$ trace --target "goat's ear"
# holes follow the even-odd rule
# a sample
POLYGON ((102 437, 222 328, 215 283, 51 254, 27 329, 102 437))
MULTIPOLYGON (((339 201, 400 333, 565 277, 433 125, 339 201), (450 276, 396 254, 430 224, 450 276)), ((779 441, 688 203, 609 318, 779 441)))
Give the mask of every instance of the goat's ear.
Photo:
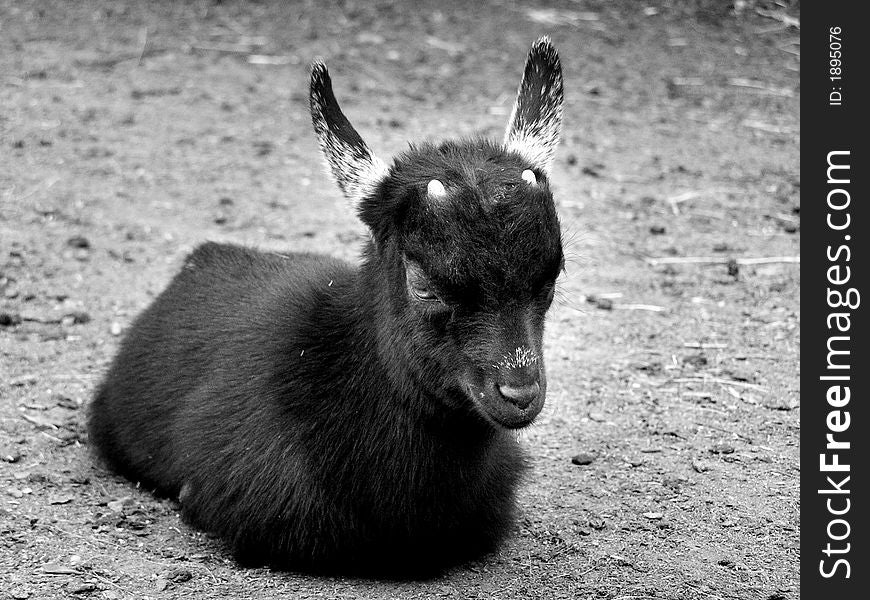
POLYGON ((373 154, 342 112, 334 96, 330 76, 324 63, 316 61, 311 66, 310 99, 310 107, 314 129, 318 137, 320 148, 336 182, 348 200, 356 207, 361 200, 371 194, 377 186, 388 174, 388 166, 373 154))
POLYGON ((560 138, 562 118, 563 88, 561 65, 557 52, 548 37, 544 36, 534 43, 530 50, 516 100, 508 124, 504 142, 508 150, 515 151, 531 162, 533 166, 548 174, 560 138))

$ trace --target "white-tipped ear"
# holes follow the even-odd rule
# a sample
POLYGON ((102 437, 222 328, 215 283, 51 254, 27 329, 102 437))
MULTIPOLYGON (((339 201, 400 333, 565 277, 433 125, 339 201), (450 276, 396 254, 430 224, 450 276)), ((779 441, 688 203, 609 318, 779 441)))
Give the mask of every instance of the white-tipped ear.
POLYGON ((319 141, 320 148, 336 182, 348 200, 355 206, 363 199, 371 194, 377 186, 388 174, 389 170, 386 164, 374 155, 341 111, 332 90, 331 80, 325 64, 317 60, 311 66, 310 107, 313 124, 319 141))
POLYGON ((521 173, 521 178, 530 185, 534 185, 537 183, 537 179, 533 171, 526 169, 521 173))
POLYGON ((561 65, 557 52, 548 37, 544 36, 532 45, 525 67, 524 74, 508 124, 504 142, 508 150, 517 152, 528 160, 535 167, 546 173, 549 172, 560 137, 562 120, 563 88, 561 65))
POLYGON ((431 198, 436 199, 443 198, 447 194, 446 190, 443 184, 437 179, 433 179, 428 183, 427 188, 427 195, 431 198))

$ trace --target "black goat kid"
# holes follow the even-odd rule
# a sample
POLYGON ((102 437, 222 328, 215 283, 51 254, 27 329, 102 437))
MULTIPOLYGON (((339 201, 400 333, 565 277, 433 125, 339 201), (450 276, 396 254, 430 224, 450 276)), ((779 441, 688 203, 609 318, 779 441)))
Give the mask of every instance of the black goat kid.
POLYGON ((321 255, 264 253, 240 247, 207 243, 194 250, 169 286, 133 324, 89 409, 90 441, 110 468, 158 494, 179 498, 184 519, 227 540, 242 564, 267 564, 281 568, 367 573, 426 573, 492 551, 511 529, 515 512, 515 491, 526 464, 514 430, 530 424, 543 407, 546 387, 542 350, 544 319, 563 260, 560 229, 547 177, 561 129, 562 79, 559 58, 547 37, 532 46, 503 144, 479 140, 415 146, 388 165, 374 157, 338 107, 325 65, 315 62, 311 75, 311 112, 321 148, 339 186, 371 232, 359 267, 321 255))

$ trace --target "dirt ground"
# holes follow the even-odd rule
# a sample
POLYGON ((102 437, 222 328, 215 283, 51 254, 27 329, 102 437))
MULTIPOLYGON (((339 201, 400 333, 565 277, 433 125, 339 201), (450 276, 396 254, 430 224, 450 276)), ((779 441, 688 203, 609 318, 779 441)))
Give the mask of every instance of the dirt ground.
POLYGON ((694 1, 514 3, 266 2, 0 2, 0 598, 389 598, 798 599, 799 359, 799 7, 791 3, 694 1), (85 405, 132 318, 165 286, 187 252, 204 240, 230 241, 281 250, 316 250, 355 260, 363 231, 321 165, 307 109, 307 65, 316 55, 327 59, 344 110, 375 152, 386 158, 414 140, 483 134, 501 137, 530 42, 546 32, 559 48, 565 70, 565 131, 552 178, 571 259, 546 331, 549 396, 540 420, 520 436, 535 465, 520 494, 523 519, 502 551, 430 581, 403 582, 316 577, 237 567, 219 542, 180 523, 176 505, 155 498, 93 464, 83 426, 85 405), (705 263, 678 262, 687 257, 709 258, 705 263))

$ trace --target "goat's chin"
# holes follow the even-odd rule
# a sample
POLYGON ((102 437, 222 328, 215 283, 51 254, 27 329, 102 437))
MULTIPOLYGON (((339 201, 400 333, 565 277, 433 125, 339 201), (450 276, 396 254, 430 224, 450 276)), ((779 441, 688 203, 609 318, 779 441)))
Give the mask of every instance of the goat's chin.
POLYGON ((533 402, 523 409, 501 398, 497 391, 468 386, 466 392, 473 403, 475 408, 487 421, 496 426, 508 429, 521 429, 530 425, 541 411, 543 407, 545 398, 545 390, 542 389, 540 394, 533 402))
POLYGON ((484 406, 487 416, 498 425, 507 429, 521 429, 530 425, 540 412, 543 402, 543 398, 541 398, 539 407, 530 406, 526 409, 520 409, 505 402, 500 400, 493 401, 504 406, 484 406))

